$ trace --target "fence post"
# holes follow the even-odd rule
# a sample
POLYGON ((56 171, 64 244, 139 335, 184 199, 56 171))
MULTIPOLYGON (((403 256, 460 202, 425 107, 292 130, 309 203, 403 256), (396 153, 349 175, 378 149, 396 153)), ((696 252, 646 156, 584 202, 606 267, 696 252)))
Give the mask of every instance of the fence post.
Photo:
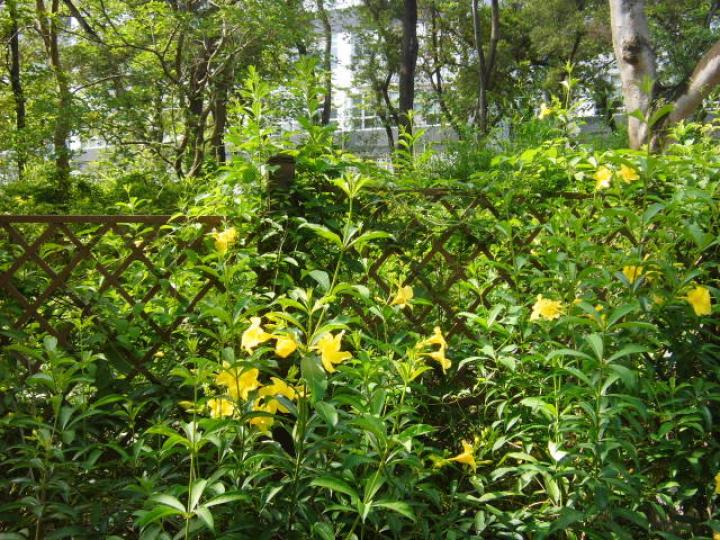
POLYGON ((294 198, 292 194, 295 175, 295 158, 287 154, 277 154, 269 158, 267 163, 271 168, 268 178, 267 186, 268 202, 268 209, 271 215, 287 208, 291 205, 287 204, 294 198))
MULTIPOLYGON (((283 247, 283 234, 278 234, 277 223, 287 228, 288 215, 298 204, 297 198, 294 193, 295 169, 295 158, 287 154, 277 154, 269 158, 267 162, 270 167, 267 183, 267 203, 265 215, 260 225, 260 239, 257 246, 259 255, 273 253, 279 255, 283 247)), ((277 266, 275 263, 266 263, 266 267, 257 269, 257 286, 272 288, 277 266)))

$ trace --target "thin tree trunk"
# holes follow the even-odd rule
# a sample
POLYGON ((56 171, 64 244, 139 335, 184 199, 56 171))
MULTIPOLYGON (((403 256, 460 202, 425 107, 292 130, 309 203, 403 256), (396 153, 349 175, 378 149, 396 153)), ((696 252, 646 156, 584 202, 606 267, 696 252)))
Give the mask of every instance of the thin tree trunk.
POLYGON ((330 123, 332 103, 332 28, 323 0, 316 0, 317 9, 323 26, 324 36, 323 67, 324 73, 323 72, 324 95, 322 112, 321 117, 321 125, 327 125, 330 123))
POLYGON ((10 64, 9 70, 10 74, 10 80, 15 104, 16 122, 16 134, 15 143, 16 161, 18 172, 18 178, 22 180, 26 159, 26 154, 24 142, 23 132, 26 125, 26 101, 22 84, 21 73, 20 38, 16 0, 8 0, 8 8, 11 22, 9 40, 10 64))
POLYGON ((651 89, 655 76, 655 56, 651 46, 648 25, 643 0, 609 0, 613 46, 619 69, 625 106, 628 117, 628 131, 630 148, 638 149, 647 140, 648 124, 631 114, 638 110, 645 118, 650 109, 652 101, 651 89))
POLYGON ((431 37, 432 49, 433 69, 427 73, 427 74, 437 98, 441 111, 460 140, 462 137, 462 132, 452 113, 447 104, 444 93, 441 65, 439 52, 440 48, 437 22, 439 14, 434 4, 431 8, 431 37))
POLYGON ((60 4, 60 0, 52 0, 50 14, 47 10, 43 0, 36 0, 36 8, 39 27, 48 57, 48 61, 54 76, 58 94, 57 117, 55 121, 53 136, 53 142, 55 158, 55 181, 58 194, 61 200, 67 200, 70 190, 70 152, 68 141, 72 127, 72 98, 69 87, 69 80, 61 61, 58 39, 58 24, 60 4))
POLYGON ((218 165, 224 165, 227 160, 227 155, 225 141, 225 134, 227 123, 227 107, 229 80, 222 81, 214 99, 213 114, 214 125, 211 137, 211 144, 215 160, 218 165))
POLYGON ((392 128, 391 115, 396 119, 398 118, 394 114, 389 101, 388 88, 393 76, 391 72, 382 83, 376 80, 373 85, 375 92, 375 103, 376 113, 381 120, 386 134, 389 148, 391 152, 395 147, 395 142, 392 128))
POLYGON ((474 34, 474 43, 478 61, 478 99, 476 109, 477 125, 482 133, 488 133, 488 100, 487 96, 495 64, 497 46, 499 39, 499 7, 498 0, 491 0, 491 32, 487 59, 485 55, 479 9, 478 0, 471 0, 471 6, 474 34))
POLYGON ((401 59, 399 73, 399 125, 408 133, 412 133, 412 128, 410 115, 414 107, 415 87, 415 75, 418 50, 417 27, 417 0, 403 0, 402 31, 401 59))

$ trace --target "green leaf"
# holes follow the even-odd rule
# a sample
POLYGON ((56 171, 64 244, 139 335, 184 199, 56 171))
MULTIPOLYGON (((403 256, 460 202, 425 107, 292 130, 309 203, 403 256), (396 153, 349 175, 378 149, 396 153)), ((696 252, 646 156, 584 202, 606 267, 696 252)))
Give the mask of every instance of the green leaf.
POLYGON ((186 511, 185 507, 178 499, 173 496, 165 494, 159 494, 151 497, 150 500, 175 509, 183 513, 186 511))
POLYGON ((196 513, 199 519, 212 531, 214 531, 214 519, 212 514, 210 510, 205 506, 197 508, 196 513))
POLYGON ((322 540, 335 540, 335 534, 331 524, 319 522, 314 524, 312 528, 313 536, 322 540))
POLYGON ((310 223, 306 222, 306 223, 301 224, 300 228, 308 228, 316 234, 321 237, 330 241, 338 247, 341 248, 343 247, 343 243, 339 235, 333 232, 326 227, 322 225, 310 223))
POLYGON ((648 352, 650 349, 641 345, 635 344, 629 344, 608 358, 608 363, 611 363, 623 357, 635 354, 639 354, 644 352, 648 352))
POLYGON ((315 408, 329 426, 334 427, 338 424, 338 414, 336 408, 331 404, 326 402, 320 401, 315 402, 315 408))
POLYGON ((665 204, 656 203, 649 206, 642 216, 642 220, 643 224, 647 226, 657 214, 661 211, 665 209, 665 204))
POLYGON ((373 434, 381 445, 384 445, 386 441, 385 425, 381 419, 371 415, 365 415, 354 420, 352 424, 364 430, 373 434))
POLYGON ((53 336, 48 335, 43 338, 43 342, 45 350, 52 353, 56 351, 57 347, 58 339, 53 336))
POLYGON ((582 521, 585 517, 583 513, 569 507, 565 507, 560 512, 558 519, 553 524, 550 530, 550 533, 560 530, 566 529, 573 524, 582 521))
POLYGON ((556 481, 552 477, 546 476, 544 480, 546 491, 552 500, 554 504, 558 504, 561 498, 561 494, 560 489, 556 481))
POLYGON ((548 446, 548 450, 552 458, 557 462, 561 461, 564 457, 569 454, 566 452, 561 450, 558 444, 552 441, 549 441, 548 446))
POLYGON ((315 355, 309 355, 302 358, 301 363, 301 373, 307 384, 310 390, 310 396, 313 403, 322 400, 327 386, 327 379, 326 374, 321 364, 319 357, 315 355))
POLYGON ((602 361, 604 354, 604 350, 602 337, 597 334, 591 334, 585 337, 586 342, 589 344, 595 356, 598 361, 602 361))
POLYGON ((380 500, 373 503, 373 506, 385 508, 391 510, 400 514, 414 522, 416 521, 416 517, 412 508, 409 504, 399 501, 380 500))
POLYGON ((196 508, 204 491, 207 484, 207 480, 203 479, 197 479, 193 484, 191 490, 189 509, 192 511, 196 508))
POLYGON ((362 234, 350 243, 349 247, 353 246, 357 249, 361 249, 364 245, 375 240, 393 238, 392 234, 382 231, 369 231, 362 234))
POLYGON ((588 376, 584 373, 576 368, 569 367, 565 367, 563 370, 573 375, 586 384, 588 386, 592 388, 593 384, 588 376))
POLYGON ((327 292, 330 288, 330 281, 328 273, 324 271, 320 270, 312 270, 307 274, 315 280, 320 286, 323 291, 327 292))
POLYGON ((249 499, 248 495, 244 494, 234 493, 228 493, 216 497, 206 502, 203 506, 207 508, 240 500, 247 500, 249 499))
POLYGON ((585 353, 571 349, 560 349, 550 352, 547 356, 547 360, 551 360, 556 357, 561 356, 568 356, 581 358, 591 360, 592 358, 591 356, 585 353))
POLYGON ((166 506, 158 506, 149 511, 140 511, 137 514, 141 516, 136 521, 136 525, 141 528, 167 517, 184 514, 184 511, 180 511, 166 506), (142 512, 142 515, 139 514, 142 512))
POLYGON ((521 400, 519 404, 526 406, 530 408, 535 412, 540 412, 543 416, 549 420, 551 420, 555 418, 557 414, 557 411, 554 405, 547 403, 541 399, 536 397, 529 397, 521 400))
POLYGON ((630 388, 634 388, 636 384, 637 376, 635 372, 624 366, 616 364, 611 364, 610 369, 616 373, 624 383, 626 387, 630 388))
POLYGON ((310 484, 312 486, 320 487, 348 495, 354 500, 359 500, 359 496, 356 490, 354 490, 351 486, 341 479, 328 475, 312 480, 310 484))

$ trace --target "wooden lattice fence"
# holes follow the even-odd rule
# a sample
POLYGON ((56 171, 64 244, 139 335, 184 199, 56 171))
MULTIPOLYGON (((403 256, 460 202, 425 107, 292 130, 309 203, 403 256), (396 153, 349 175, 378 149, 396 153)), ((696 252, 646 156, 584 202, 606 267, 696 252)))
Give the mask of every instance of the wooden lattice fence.
POLYGON ((103 351, 130 379, 139 372, 155 382, 159 382, 147 367, 151 360, 172 342, 174 331, 192 315, 199 302, 213 289, 222 289, 222 285, 212 274, 199 270, 197 253, 201 251, 209 230, 223 221, 214 215, 194 218, 189 226, 179 228, 178 224, 189 221, 168 216, 9 216, 0 216, 0 228, 6 233, 0 244, 0 340, 6 344, 22 336, 23 331, 35 328, 54 337, 65 350, 77 353, 86 348, 103 351), (84 332, 83 325, 91 325, 94 332, 84 332), (95 342, 85 342, 85 335, 95 342))
MULTIPOLYGON (((367 274, 370 285, 389 298, 400 285, 411 285, 420 300, 413 310, 403 310, 404 315, 416 330, 427 333, 433 324, 442 324, 447 336, 461 335, 476 338, 465 314, 474 313, 480 308, 488 308, 504 295, 515 295, 521 304, 532 298, 531 279, 553 274, 545 265, 543 254, 554 247, 547 244, 553 235, 546 228, 555 207, 566 206, 576 218, 585 213, 588 221, 609 208, 605 203, 587 204, 592 195, 564 192, 530 200, 523 194, 496 194, 495 198, 482 190, 438 189, 380 191, 365 210, 370 216, 370 227, 392 233, 394 238, 375 252, 367 274)), ((592 238, 599 245, 635 245, 637 241, 625 226, 609 235, 592 238)))
MULTIPOLYGON (((0 216, 0 227, 6 234, 0 241, 0 345, 10 343, 27 329, 54 335, 62 347, 70 351, 98 349, 124 365, 128 378, 141 373, 151 380, 156 378, 149 366, 163 350, 173 348, 174 332, 186 321, 192 321, 199 304, 211 291, 222 291, 223 286, 202 263, 203 250, 214 249, 208 233, 224 221, 218 216, 176 219, 165 216, 0 216), (83 334, 82 324, 91 324, 95 332, 83 334), (84 341, 85 334, 92 335, 95 342, 84 341)), ((369 262, 363 275, 348 270, 347 279, 363 282, 372 290, 372 298, 390 298, 400 285, 412 285, 416 294, 415 307, 400 311, 411 329, 425 334, 440 323, 448 336, 462 335, 476 337, 466 315, 487 308, 504 295, 515 295, 523 301, 532 298, 528 283, 548 272, 539 253, 557 248, 543 243, 554 235, 546 231, 551 205, 529 204, 520 196, 493 201, 486 192, 432 189, 374 193, 365 200, 362 212, 366 227, 392 233, 392 240, 381 242, 363 255, 369 262)), ((587 196, 569 193, 554 195, 575 212, 602 212, 603 207, 576 203, 587 196)), ((594 239, 600 244, 615 241, 630 246, 636 242, 627 229, 620 229, 608 237, 594 239)), ((361 303, 351 305, 370 328, 374 318, 361 303)))

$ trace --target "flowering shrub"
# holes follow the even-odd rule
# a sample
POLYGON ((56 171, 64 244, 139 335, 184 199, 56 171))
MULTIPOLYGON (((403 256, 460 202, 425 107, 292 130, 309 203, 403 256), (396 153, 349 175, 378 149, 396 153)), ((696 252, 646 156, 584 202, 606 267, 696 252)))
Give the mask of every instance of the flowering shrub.
MULTIPOLYGON (((122 372, 92 350, 73 360, 50 338, 8 347, 0 365, 0 462, 0 537, 9 538, 454 538, 709 538, 720 529, 717 505, 720 459, 717 418, 720 413, 718 302, 718 195, 720 156, 712 139, 686 140, 681 135, 664 156, 626 151, 599 152, 558 139, 516 155, 496 156, 490 169, 475 173, 473 189, 494 201, 496 213, 462 223, 484 248, 467 267, 458 291, 443 296, 458 305, 467 291, 478 291, 484 302, 460 315, 469 332, 450 335, 453 320, 410 320, 429 304, 426 286, 409 281, 405 267, 385 269, 389 292, 370 285, 368 266, 395 229, 366 213, 373 181, 388 176, 355 158, 324 148, 298 155, 299 194, 306 212, 263 229, 284 238, 271 253, 254 253, 242 234, 256 214, 231 213, 228 226, 207 236, 208 253, 197 263, 221 281, 225 291, 204 299, 198 323, 179 327, 174 347, 150 366, 167 387, 138 378, 124 385, 122 372), (13 350, 34 358, 40 367, 35 373, 14 360, 13 350), (268 281, 251 283, 269 267, 275 271, 268 281)), ((263 176, 250 152, 191 214, 224 205, 263 176)), ((427 253, 427 243, 401 246, 409 259, 427 253)), ((447 214, 411 210, 439 228, 447 214)))

